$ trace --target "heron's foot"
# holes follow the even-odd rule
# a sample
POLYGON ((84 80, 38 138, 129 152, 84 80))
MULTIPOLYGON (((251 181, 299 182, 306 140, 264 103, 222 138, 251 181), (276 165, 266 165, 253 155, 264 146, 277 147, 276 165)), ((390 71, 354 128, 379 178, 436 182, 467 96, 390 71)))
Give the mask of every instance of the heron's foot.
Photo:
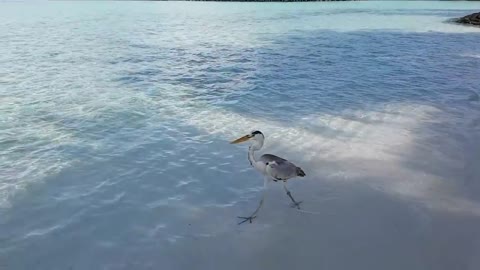
POLYGON ((238 225, 242 224, 248 221, 250 222, 248 223, 252 223, 252 222, 254 218, 255 220, 256 216, 244 217, 240 217, 240 216, 237 218, 244 219, 244 220, 238 223, 238 225))
POLYGON ((304 202, 303 201, 295 202, 297 201, 293 202, 289 205, 293 208, 301 209, 300 208, 300 204, 304 202))

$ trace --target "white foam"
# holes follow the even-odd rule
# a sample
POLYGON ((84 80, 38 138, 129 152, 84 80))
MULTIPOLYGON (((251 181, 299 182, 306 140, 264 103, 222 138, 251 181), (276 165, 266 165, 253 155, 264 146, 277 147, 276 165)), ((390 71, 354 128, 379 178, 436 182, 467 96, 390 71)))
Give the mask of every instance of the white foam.
POLYGON ((466 53, 464 54, 460 54, 460 56, 464 57, 475 58, 480 59, 480 53, 466 53))

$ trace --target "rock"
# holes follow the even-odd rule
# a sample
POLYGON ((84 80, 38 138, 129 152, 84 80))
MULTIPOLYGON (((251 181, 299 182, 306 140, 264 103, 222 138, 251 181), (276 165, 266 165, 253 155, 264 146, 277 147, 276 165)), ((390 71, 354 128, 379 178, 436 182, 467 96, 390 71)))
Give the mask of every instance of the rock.
POLYGON ((475 25, 480 26, 480 12, 476 13, 474 13, 454 20, 455 22, 463 24, 475 25))

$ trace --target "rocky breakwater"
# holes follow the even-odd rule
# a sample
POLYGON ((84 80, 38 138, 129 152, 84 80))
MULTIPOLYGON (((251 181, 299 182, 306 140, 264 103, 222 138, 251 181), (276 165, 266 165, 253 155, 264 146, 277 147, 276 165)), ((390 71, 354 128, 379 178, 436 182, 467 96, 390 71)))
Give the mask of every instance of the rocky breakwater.
POLYGON ((455 19, 454 21, 457 23, 469 25, 473 25, 480 26, 480 12, 478 12, 459 18, 455 19))

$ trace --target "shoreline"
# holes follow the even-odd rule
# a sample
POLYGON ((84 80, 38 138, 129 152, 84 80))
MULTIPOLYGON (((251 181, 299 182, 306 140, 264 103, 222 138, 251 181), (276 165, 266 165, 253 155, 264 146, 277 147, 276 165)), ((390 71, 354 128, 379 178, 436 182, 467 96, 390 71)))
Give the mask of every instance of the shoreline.
MULTIPOLYGON (((338 2, 357 1, 363 1, 361 0, 183 0, 181 1, 198 2, 277 2, 281 3, 282 2, 338 2)), ((165 0, 153 0, 156 1, 167 1, 165 0)))

